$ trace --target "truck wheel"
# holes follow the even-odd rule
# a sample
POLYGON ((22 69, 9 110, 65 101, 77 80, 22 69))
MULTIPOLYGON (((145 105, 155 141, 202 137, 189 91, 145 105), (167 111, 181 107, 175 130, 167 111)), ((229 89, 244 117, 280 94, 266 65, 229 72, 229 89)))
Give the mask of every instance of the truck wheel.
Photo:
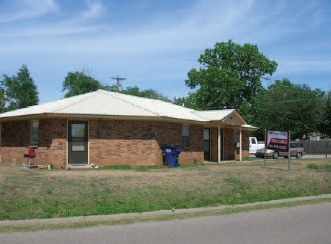
POLYGON ((273 152, 273 157, 272 155, 273 159, 278 159, 279 155, 279 153, 277 152, 273 152))
POLYGON ((302 153, 301 152, 297 152, 296 154, 296 158, 298 158, 298 159, 302 157, 302 153))

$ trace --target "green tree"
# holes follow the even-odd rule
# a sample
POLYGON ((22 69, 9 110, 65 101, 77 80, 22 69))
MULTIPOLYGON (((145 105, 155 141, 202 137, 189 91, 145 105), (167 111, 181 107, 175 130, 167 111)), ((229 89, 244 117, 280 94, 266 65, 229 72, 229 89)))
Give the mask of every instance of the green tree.
POLYGON ((122 91, 120 92, 122 93, 135 96, 141 96, 139 97, 143 96, 141 94, 140 88, 136 86, 132 86, 134 87, 128 87, 122 91))
POLYGON ((6 100, 5 96, 5 92, 3 88, 1 86, 0 89, 0 113, 4 112, 6 111, 5 106, 5 101, 6 103, 5 99, 6 100))
POLYGON ((291 83, 287 78, 282 80, 276 80, 274 84, 270 85, 267 90, 261 92, 256 97, 254 104, 255 117, 254 117, 255 125, 263 129, 269 129, 291 131, 292 139, 301 138, 304 136, 308 136, 312 133, 316 133, 321 122, 323 114, 325 101, 325 93, 318 89, 312 90, 308 85, 298 85, 291 83))
POLYGON ((83 72, 74 72, 76 73, 69 72, 65 78, 63 84, 63 91, 67 91, 64 97, 69 97, 95 91, 99 89, 103 89, 109 91, 132 95, 142 97, 161 100, 165 101, 170 102, 170 99, 166 96, 163 95, 163 94, 151 89, 141 91, 139 87, 135 86, 129 87, 123 90, 120 90, 117 84, 108 85, 104 85, 97 80, 88 75, 83 72))
POLYGON ((16 76, 10 77, 6 75, 3 75, 1 83, 1 88, 0 97, 1 101, 2 111, 6 111, 13 110, 30 106, 38 104, 39 101, 37 87, 34 82, 30 75, 29 71, 26 65, 22 65, 18 72, 16 76))
POLYGON ((103 88, 102 89, 113 92, 120 92, 119 87, 115 84, 111 85, 110 86, 108 85, 103 86, 103 88))
POLYGON ((329 92, 326 99, 326 104, 324 109, 324 113, 322 119, 322 120, 319 126, 319 130, 321 133, 329 138, 331 138, 331 91, 329 91, 329 92))
MULTIPOLYGON (((159 93, 156 91, 152 89, 144 90, 140 91, 140 88, 136 86, 131 86, 133 87, 128 87, 122 91, 121 92, 121 93, 135 96, 148 98, 152 99, 161 100, 165 101, 170 102, 170 99, 166 96, 161 93, 159 93)), ((116 87, 114 86, 116 85, 112 86, 110 87, 116 87)))
POLYGON ((240 111, 244 117, 250 113, 250 108, 253 97, 263 89, 261 79, 267 75, 271 75, 276 71, 277 65, 276 61, 271 61, 261 53, 256 45, 247 44, 241 45, 235 43, 230 40, 227 42, 216 43, 213 49, 206 49, 204 53, 199 57, 198 61, 201 66, 199 69, 191 69, 188 73, 188 79, 184 82, 192 89, 196 89, 196 105, 198 109, 206 109, 226 107, 235 108, 240 110, 244 108, 244 111, 240 111))
POLYGON ((63 90, 61 91, 66 91, 65 97, 69 97, 94 91, 104 88, 104 86, 97 80, 91 77, 83 72, 78 72, 78 71, 73 73, 69 72, 67 76, 65 78, 63 84, 63 90))
POLYGON ((197 109, 196 102, 195 104, 195 99, 196 93, 194 92, 190 93, 189 93, 187 97, 178 97, 177 99, 175 96, 173 100, 174 104, 186 107, 188 108, 197 109))

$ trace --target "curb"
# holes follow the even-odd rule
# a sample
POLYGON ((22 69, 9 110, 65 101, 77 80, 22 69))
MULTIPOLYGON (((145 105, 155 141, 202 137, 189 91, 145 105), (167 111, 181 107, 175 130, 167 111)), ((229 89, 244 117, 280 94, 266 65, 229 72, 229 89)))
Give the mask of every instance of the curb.
POLYGON ((236 208, 249 207, 263 205, 269 205, 283 203, 288 203, 292 202, 313 200, 320 199, 327 199, 331 198, 331 194, 324 194, 326 195, 313 196, 293 198, 286 199, 274 200, 262 202, 257 202, 244 204, 228 205, 222 205, 214 207, 202 207, 198 208, 182 209, 162 210, 153 212, 131 213, 118 214, 108 215, 100 215, 84 216, 64 218, 37 219, 21 220, 6 220, 0 221, 0 226, 9 226, 32 225, 45 224, 68 223, 72 223, 86 221, 118 220, 129 218, 145 217, 149 217, 167 215, 171 214, 192 213, 203 212, 207 211, 220 210, 232 208, 236 208))

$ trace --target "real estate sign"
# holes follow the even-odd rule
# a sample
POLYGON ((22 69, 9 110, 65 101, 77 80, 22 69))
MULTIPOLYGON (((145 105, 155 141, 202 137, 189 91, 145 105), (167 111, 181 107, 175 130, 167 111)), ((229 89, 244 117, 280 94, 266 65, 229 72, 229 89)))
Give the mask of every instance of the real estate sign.
POLYGON ((289 139, 289 132, 285 131, 281 131, 267 130, 266 133, 265 147, 269 149, 271 149, 279 151, 288 151, 289 149, 290 144, 289 139))

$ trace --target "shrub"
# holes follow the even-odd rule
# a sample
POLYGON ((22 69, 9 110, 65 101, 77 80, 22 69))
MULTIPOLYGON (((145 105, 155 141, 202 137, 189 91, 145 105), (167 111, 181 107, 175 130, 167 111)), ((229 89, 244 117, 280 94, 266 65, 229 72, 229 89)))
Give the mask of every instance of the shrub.
POLYGON ((113 169, 118 170, 125 170, 132 169, 132 166, 128 165, 124 165, 120 164, 121 165, 112 165, 104 166, 100 169, 109 170, 115 170, 113 169))
POLYGON ((317 169, 320 167, 316 164, 312 163, 310 165, 309 163, 307 167, 310 169, 317 169))
POLYGON ((329 172, 331 172, 331 164, 325 164, 325 165, 321 167, 324 171, 329 172))

